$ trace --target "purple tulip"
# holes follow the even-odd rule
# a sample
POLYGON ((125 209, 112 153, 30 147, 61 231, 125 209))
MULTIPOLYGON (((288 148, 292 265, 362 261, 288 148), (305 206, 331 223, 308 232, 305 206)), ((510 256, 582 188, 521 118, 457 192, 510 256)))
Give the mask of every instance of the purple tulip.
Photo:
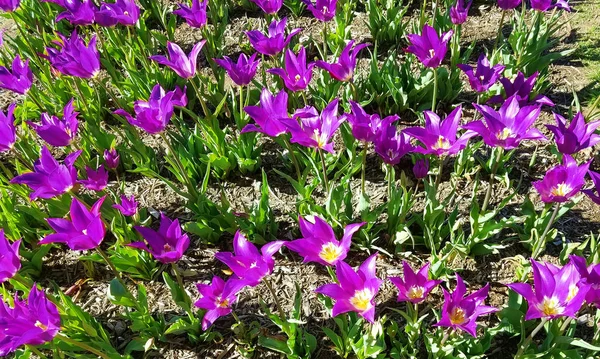
POLYGON ((483 137, 483 141, 490 147, 502 147, 509 150, 518 147, 521 141, 526 140, 547 140, 545 136, 538 130, 532 126, 535 121, 539 116, 541 111, 541 105, 534 105, 521 107, 517 95, 507 99, 498 111, 488 106, 484 105, 472 104, 484 116, 484 120, 473 121, 463 126, 463 128, 476 132, 483 137))
POLYGON ((204 27, 207 23, 207 8, 208 0, 201 1, 199 0, 192 0, 192 6, 190 7, 184 4, 178 4, 179 8, 172 13, 183 18, 189 26, 196 28, 200 28, 204 27))
POLYGON ((312 78, 312 71, 315 63, 307 64, 305 48, 301 46, 297 57, 290 48, 285 52, 285 69, 281 68, 273 68, 266 71, 270 73, 279 76, 284 82, 287 89, 294 92, 305 90, 308 86, 312 78))
POLYGON ((168 41, 167 44, 169 59, 161 55, 155 55, 150 57, 150 59, 155 61, 170 68, 180 76, 185 79, 190 79, 194 77, 196 73, 196 64, 198 55, 207 40, 203 40, 194 45, 189 55, 186 55, 180 47, 176 44, 168 41))
POLYGON ((503 10, 509 10, 514 9, 521 4, 522 0, 498 0, 498 6, 503 10))
POLYGON ((352 81, 357 62, 358 53, 364 48, 370 45, 366 44, 360 44, 353 48, 355 40, 351 40, 344 49, 336 62, 330 64, 320 60, 316 61, 316 66, 317 66, 328 71, 332 77, 339 81, 345 82, 352 81))
POLYGON ((544 318, 552 319, 565 316, 574 317, 581 307, 589 289, 589 285, 583 280, 574 263, 571 261, 560 269, 549 263, 541 263, 531 259, 534 282, 533 287, 526 283, 514 283, 506 286, 523 296, 528 303, 528 310, 524 319, 529 320, 544 318))
POLYGON ((262 88, 259 106, 248 106, 243 109, 254 120, 256 124, 249 124, 244 127, 241 133, 252 132, 259 132, 271 137, 276 137, 287 132, 287 127, 280 119, 289 119, 288 110, 288 94, 284 91, 280 91, 277 95, 273 95, 267 88, 262 88))
POLYGON ((276 14, 281 8, 283 4, 283 0, 250 0, 254 3, 259 7, 261 8, 261 10, 267 14, 276 14))
POLYGON ((571 11, 569 4, 568 6, 568 1, 564 0, 557 0, 553 5, 553 0, 532 0, 530 1, 532 9, 542 12, 545 12, 549 10, 554 8, 558 8, 567 11, 571 11))
POLYGON ((147 244, 143 242, 134 242, 127 245, 129 246, 143 250, 152 254, 154 258, 162 263, 172 263, 176 262, 182 258, 184 252, 188 249, 190 242, 188 235, 183 233, 178 220, 172 220, 163 214, 161 214, 160 228, 156 231, 150 228, 139 226, 134 227, 142 236, 146 240, 147 244))
POLYGON ((106 232, 105 226, 102 220, 101 207, 106 197, 107 196, 103 196, 89 209, 77 199, 73 197, 70 208, 70 220, 63 218, 49 218, 45 220, 56 233, 47 236, 38 242, 41 244, 56 243, 64 243, 72 250, 78 251, 85 250, 89 250, 97 248, 104 239, 106 232))
POLYGON ((460 25, 466 22, 468 16, 468 12, 472 4, 472 0, 465 6, 464 0, 457 0, 455 4, 449 10, 451 22, 456 25, 460 25))
POLYGON ((417 160, 413 168, 413 173, 416 179, 421 179, 426 178, 429 172, 429 168, 430 164, 428 159, 420 159, 418 160, 417 160))
POLYGON ((238 58, 237 64, 233 60, 227 56, 222 59, 213 59, 217 64, 226 70, 227 73, 233 82, 239 86, 244 86, 249 85, 256 73, 260 60, 256 60, 257 53, 254 53, 249 59, 243 52, 238 58))
POLYGON ((556 166, 548 171, 542 180, 531 183, 541 196, 541 200, 546 203, 552 203, 557 202, 561 203, 569 201, 572 197, 579 193, 585 184, 585 177, 592 160, 588 161, 579 167, 577 163, 570 155, 565 154, 563 157, 563 164, 556 166))
POLYGON ((324 108, 320 115, 314 107, 308 106, 298 110, 294 114, 294 119, 283 119, 283 120, 292 136, 290 141, 305 147, 321 149, 334 154, 334 143, 330 141, 338 128, 345 119, 345 116, 338 116, 338 106, 339 100, 335 99, 324 108))
POLYGON ((399 302, 408 301, 415 304, 423 302, 434 288, 442 282, 441 280, 429 280, 429 269, 430 263, 428 263, 417 272, 415 272, 407 262, 403 260, 404 277, 387 277, 399 290, 397 301, 399 302))
POLYGON ((465 285, 461 277, 456 274, 457 284, 455 291, 451 293, 442 288, 444 296, 444 303, 442 311, 442 316, 439 322, 433 325, 436 326, 447 327, 456 330, 460 329, 468 333, 476 338, 477 318, 480 316, 489 314, 498 311, 493 307, 484 305, 484 302, 488 295, 489 289, 489 283, 484 287, 477 291, 465 297, 466 291, 465 285))
POLYGON ((573 154, 587 148, 592 147, 600 141, 600 135, 595 134, 596 129, 600 126, 600 120, 589 123, 586 124, 583 114, 579 111, 571 122, 568 128, 566 126, 566 119, 555 112, 554 115, 557 125, 546 125, 547 128, 554 133, 557 147, 560 152, 564 154, 573 154))
POLYGON ((16 107, 16 103, 12 103, 8 108, 6 114, 0 110, 0 152, 4 152, 12 150, 17 138, 16 133, 16 129, 14 123, 14 111, 16 107))
POLYGON ((336 275, 340 284, 326 284, 316 289, 315 292, 332 298, 335 302, 332 312, 332 317, 348 312, 353 311, 370 322, 374 323, 375 307, 375 298, 383 281, 376 277, 376 260, 378 253, 374 253, 361 264, 357 272, 354 271, 351 266, 342 261, 337 264, 336 269, 336 275))
POLYGON ((60 72, 66 75, 82 78, 91 78, 96 76, 100 70, 100 57, 96 45, 97 38, 93 35, 87 46, 82 38, 81 39, 75 30, 69 39, 61 34, 58 34, 61 40, 52 42, 59 47, 58 49, 50 47, 46 48, 48 55, 46 57, 50 62, 52 66, 60 72))
POLYGON ((281 247, 285 243, 282 241, 276 241, 265 244, 260 251, 250 242, 246 238, 240 231, 237 231, 233 240, 233 253, 229 252, 219 252, 215 254, 215 258, 227 265, 234 274, 248 285, 253 287, 259 284, 262 279, 273 272, 275 262, 273 256, 281 247))
POLYGON ((594 188, 582 191, 593 201, 593 202, 599 205, 600 205, 600 173, 589 171, 588 173, 592 179, 594 186, 594 188))
POLYGON ((315 0, 315 3, 313 4, 312 0, 302 0, 306 5, 308 10, 312 13, 315 18, 323 22, 327 22, 334 18, 336 14, 337 0, 315 0))
POLYGON ((29 293, 27 301, 21 300, 15 295, 14 304, 12 308, 4 301, 0 301, 0 341, 0 356, 5 356, 15 351, 20 347, 24 345, 29 345, 36 346, 51 342, 60 330, 61 320, 58 310, 55 304, 48 300, 44 292, 34 284, 29 293))
POLYGON ((16 10, 20 5, 20 0, 0 0, 0 10, 7 12, 12 12, 16 10))
POLYGON ((115 169, 119 166, 120 156, 116 149, 112 148, 109 150, 105 150, 103 156, 105 162, 105 166, 110 169, 115 169))
POLYGON ((139 100, 134 102, 134 106, 135 118, 121 108, 113 113, 125 117, 129 123, 151 134, 156 134, 161 132, 165 129, 173 115, 175 106, 179 106, 184 107, 187 103, 187 98, 185 94, 186 88, 182 90, 178 87, 173 91, 167 92, 158 84, 154 86, 148 102, 139 100))
POLYGON ((588 285, 589 289, 586 295, 585 300, 589 303, 595 305, 596 307, 600 307, 600 263, 593 264, 588 267, 587 264, 586 259, 582 257, 571 255, 570 260, 576 267, 584 283, 588 285))
POLYGON ((20 94, 26 94, 31 87, 33 82, 33 74, 31 69, 29 66, 29 58, 22 62, 20 57, 17 53, 13 61, 11 71, 4 66, 0 66, 0 87, 20 94))
POLYGON ((386 128, 383 128, 380 132, 374 143, 375 143, 375 151, 382 159, 386 164, 393 165, 398 164, 403 156, 415 150, 415 146, 411 144, 409 135, 402 131, 398 131, 395 125, 390 125, 386 128))
POLYGON ((87 180, 79 180, 78 183, 82 184, 86 189, 94 191, 100 191, 104 190, 107 186, 108 182, 108 173, 104 167, 104 166, 100 165, 98 169, 94 170, 88 166, 85 168, 87 176, 87 180))
POLYGON ((120 24, 126 26, 134 26, 137 22, 140 16, 140 8, 131 0, 117 0, 113 3, 108 3, 104 2, 100 5, 100 9, 95 12, 95 21, 100 25, 106 27, 111 27, 120 24))
POLYGON ((120 204, 114 204, 112 207, 120 211, 124 216, 129 217, 136 215, 138 211, 138 204, 133 195, 129 196, 122 195, 120 196, 121 202, 120 204))
POLYGON ((396 115, 392 115, 382 119, 376 114, 370 115, 366 113, 359 103, 350 100, 351 112, 346 114, 345 115, 352 128, 352 134, 357 140, 365 142, 374 142, 382 128, 386 128, 400 118, 396 115))
POLYGON ((21 264, 19 256, 19 248, 22 240, 17 240, 11 244, 5 236, 3 229, 0 229, 0 284, 11 278, 18 272, 21 267, 21 264))
POLYGON ((197 307, 206 310, 202 322, 202 328, 205 332, 218 318, 228 315, 233 311, 231 307, 237 300, 237 294, 245 285, 244 281, 234 278, 229 278, 226 283, 219 277, 215 276, 212 280, 211 284, 197 284, 197 289, 200 294, 200 299, 193 304, 197 307))
POLYGON ((51 116, 47 113, 42 113, 41 118, 41 125, 30 121, 26 121, 36 132, 41 138, 49 144, 56 147, 62 147, 69 146, 75 140, 78 130, 78 125, 79 123, 77 117, 79 113, 75 111, 73 105, 74 99, 71 99, 63 109, 63 118, 61 119, 53 115, 51 116))
POLYGON ((53 157, 47 147, 41 148, 41 156, 34 164, 34 171, 22 174, 13 178, 10 183, 17 184, 24 184, 30 187, 33 191, 30 195, 30 199, 42 198, 46 199, 55 197, 63 194, 69 191, 75 186, 77 179, 77 170, 73 165, 82 151, 78 151, 70 154, 65 158, 61 164, 53 157))
POLYGON ((465 74, 467 76, 472 89, 479 93, 485 92, 498 81, 499 77, 505 68, 505 65, 497 64, 492 67, 484 52, 479 57, 476 68, 475 70, 471 66, 464 64, 458 64, 457 67, 461 69, 465 74))
POLYGON ((303 257, 303 263, 314 262, 327 266, 334 266, 345 259, 350 249, 351 241, 352 236, 366 223, 364 222, 347 225, 344 229, 344 234, 340 242, 338 241, 332 228, 325 220, 317 216, 313 216, 307 220, 300 215, 299 224, 302 238, 289 242, 285 244, 288 248, 303 257))
POLYGON ((448 49, 447 45, 453 34, 452 30, 442 34, 441 39, 436 30, 428 24, 425 24, 421 35, 413 34, 407 35, 411 44, 405 51, 414 54, 422 62, 424 66, 431 68, 435 68, 439 67, 445 56, 448 49))
POLYGON ((261 31, 255 30, 245 32, 253 48, 258 52, 264 55, 271 56, 279 54, 289 44, 293 37, 302 30, 299 28, 293 29, 286 38, 285 31, 287 20, 285 17, 279 21, 275 20, 269 25, 268 31, 268 35, 263 34, 261 31))
POLYGON ((530 97, 536 82, 537 77, 539 73, 536 72, 528 78, 525 78, 524 73, 519 72, 513 82, 506 78, 499 79, 504 88, 504 96, 500 95, 492 96, 488 101, 488 103, 497 104, 504 103, 505 99, 509 98, 514 95, 516 95, 519 101, 521 107, 529 105, 533 102, 541 105, 554 106, 554 104, 550 99, 545 96, 541 95, 536 96, 531 102, 530 97))
POLYGON ((433 154, 439 157, 456 154, 465 148, 470 138, 474 137, 476 133, 469 130, 457 138, 457 130, 462 114, 462 106, 457 106, 442 122, 438 115, 431 111, 424 111, 425 123, 425 128, 418 127, 408 128, 404 130, 405 133, 421 142, 422 147, 416 147, 414 151, 425 154, 433 154))
POLYGON ((80 26, 90 25, 94 23, 96 8, 94 4, 91 0, 66 0, 62 1, 56 2, 66 10, 59 14, 56 18, 56 23, 64 19, 68 21, 73 25, 82 25, 80 26))

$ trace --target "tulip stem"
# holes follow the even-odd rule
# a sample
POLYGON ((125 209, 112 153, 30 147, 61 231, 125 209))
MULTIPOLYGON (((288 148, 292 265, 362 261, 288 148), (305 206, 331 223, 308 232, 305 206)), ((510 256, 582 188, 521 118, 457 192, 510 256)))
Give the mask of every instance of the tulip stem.
POLYGON ((300 91, 303 98, 304 104, 306 106, 308 106, 308 100, 306 95, 304 91, 300 91))
POLYGON ((35 347, 31 345, 26 345, 26 346, 29 350, 40 358, 43 359, 47 359, 47 356, 46 356, 42 353, 35 347))
POLYGON ((395 177, 393 165, 389 164, 388 163, 387 169, 388 167, 387 176, 387 186, 388 186, 387 190, 388 198, 388 203, 391 199, 392 195, 392 183, 395 182, 395 177))
POLYGON ((201 92, 199 88, 194 81, 193 77, 189 82, 191 83, 196 93, 196 94, 201 106, 204 113, 205 118, 209 118, 210 116, 208 109, 201 92))
POLYGON ((286 146, 289 153, 296 171, 298 181, 300 182, 302 177, 297 158, 296 157, 294 152, 288 139, 284 139, 284 142, 286 146))
POLYGON ((493 52, 495 51, 499 42, 499 40, 502 36, 502 28, 503 26, 506 13, 506 11, 502 9, 502 13, 498 29, 497 36, 494 43, 493 52))
POLYGON ((327 175, 327 169, 324 155, 323 154, 323 150, 321 149, 319 149, 317 150, 320 156, 322 167, 324 183, 324 188, 327 194, 329 193, 329 185, 327 175))
POLYGON ((560 202, 557 202, 551 217, 544 231, 535 244, 534 249, 532 253, 532 258, 537 258, 541 253, 545 247, 546 240, 545 240, 548 233, 552 227, 558 214, 560 207, 560 202))
POLYGON ((87 117, 91 116, 90 106, 89 105, 85 96, 84 96, 82 91, 78 80, 76 79, 72 79, 75 86, 74 86, 76 90, 79 95, 87 113, 87 117))
POLYGON ((494 162, 492 166, 489 183, 482 207, 481 208, 481 212, 484 212, 487 208, 492 194, 495 177, 499 165, 503 154, 503 147, 497 147, 495 155, 494 153, 492 159, 494 162))
POLYGON ((423 1, 420 14, 419 29, 421 29, 424 27, 425 23, 426 10, 428 2, 428 0, 423 0, 423 1))
POLYGON ((178 284, 185 292, 183 281, 181 276, 177 265, 175 264, 177 263, 171 263, 171 266, 176 278, 178 284))
POLYGON ((238 126, 238 131, 242 131, 243 127, 244 111, 244 104, 243 87, 240 87, 239 90, 239 114, 240 114, 238 126))
POLYGON ((97 349, 94 348, 84 343, 75 340, 65 336, 59 333, 57 333, 55 337, 57 339, 61 341, 80 348, 93 354, 96 355, 101 358, 106 359, 110 359, 110 356, 97 349))
POLYGON ((326 266, 328 273, 334 282, 339 283, 337 276, 333 270, 334 269, 330 266, 326 266))
POLYGON ((368 142, 364 141, 364 147, 362 153, 362 160, 361 181, 361 186, 362 196, 365 197, 365 192, 366 194, 365 187, 366 167, 366 160, 367 156, 368 142))
POLYGON ((327 61, 327 47, 328 49, 327 42, 328 23, 324 22, 323 33, 323 52, 322 57, 323 55, 323 61, 327 61))
POLYGON ((179 157, 174 150, 164 131, 160 133, 163 140, 166 144, 168 148, 170 153, 174 159, 175 162, 179 168, 180 174, 186 183, 188 189, 189 195, 193 196, 194 198, 198 198, 198 194, 189 177, 185 171, 185 169, 179 157))
POLYGON ((433 68, 434 85, 432 103, 432 112, 435 112, 436 110, 436 104, 438 88, 438 80, 437 69, 435 68, 433 68))
POLYGON ((529 346, 537 333, 543 328, 547 321, 547 318, 542 318, 542 319, 539 325, 533 330, 520 347, 517 353, 514 358, 517 359, 521 358, 524 352, 529 346))
POLYGON ((287 318, 279 300, 275 292, 271 283, 270 278, 265 278, 265 283, 273 297, 281 319, 281 320, 286 322, 287 318))
POLYGON ((119 272, 114 265, 108 256, 100 247, 96 247, 97 251, 111 269, 115 275, 115 276, 122 286, 127 289, 127 287, 121 277, 119 272))

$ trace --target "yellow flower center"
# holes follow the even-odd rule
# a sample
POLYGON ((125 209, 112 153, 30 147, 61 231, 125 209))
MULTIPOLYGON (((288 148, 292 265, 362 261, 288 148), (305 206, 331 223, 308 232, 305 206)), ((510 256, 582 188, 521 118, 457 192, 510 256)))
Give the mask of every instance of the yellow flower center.
POLYGON ((407 297, 414 300, 415 299, 423 299, 425 291, 425 289, 421 286, 413 286, 408 290, 407 295, 407 297))
POLYGON ((322 134, 321 133, 319 129, 315 129, 314 131, 313 138, 317 143, 317 147, 319 148, 323 148, 327 143, 327 137, 322 134))
POLYGON ((545 316, 549 316, 560 315, 564 310, 564 309, 560 304, 557 298, 555 297, 549 298, 544 296, 544 300, 540 303, 539 303, 537 307, 545 316))
POLYGON ((570 301, 578 294, 579 290, 578 286, 575 284, 571 284, 569 288, 569 294, 567 298, 567 301, 570 301))
POLYGON ((369 289, 365 289, 361 290, 357 290, 354 295, 350 300, 350 302, 357 310, 362 312, 368 310, 371 306, 371 302, 373 295, 369 289))
POLYGON ((299 74, 297 75, 296 75, 294 79, 295 79, 295 83, 296 82, 300 81, 301 77, 299 74))
POLYGON ((34 325, 34 326, 43 330, 44 331, 48 329, 48 327, 39 321, 36 321, 34 325))
POLYGON ((229 301, 226 299, 222 300, 219 296, 215 302, 216 306, 220 308, 228 308, 229 306, 229 301))
POLYGON ((557 196, 565 196, 571 191, 571 187, 564 183, 561 183, 559 184, 551 190, 552 195, 557 196))
POLYGON ((504 128, 502 131, 498 132, 497 137, 497 139, 501 140, 505 140, 513 134, 513 132, 508 128, 504 128))
POLYGON ((466 321, 466 315, 465 310, 460 307, 454 307, 449 315, 451 323, 455 325, 459 325, 465 323, 466 321))
POLYGON ((319 254, 319 257, 326 262, 330 264, 334 264, 343 254, 343 249, 339 246, 332 242, 330 242, 323 245, 321 250, 319 254))
POLYGON ((438 149, 442 149, 446 150, 450 148, 450 142, 443 136, 439 136, 437 142, 434 144, 433 148, 437 150, 438 149))

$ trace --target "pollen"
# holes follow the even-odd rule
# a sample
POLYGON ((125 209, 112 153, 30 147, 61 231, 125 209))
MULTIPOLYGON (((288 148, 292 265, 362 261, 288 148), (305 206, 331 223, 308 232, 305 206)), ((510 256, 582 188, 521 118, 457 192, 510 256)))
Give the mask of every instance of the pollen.
POLYGON ((467 321, 466 314, 465 310, 463 308, 459 307, 454 307, 451 312, 449 316, 450 320, 453 325, 459 325, 464 323, 467 321))
POLYGON ((39 320, 35 322, 34 326, 43 330, 44 331, 48 329, 48 327, 42 323, 39 320))
POLYGON ((560 183, 551 190, 552 195, 556 196, 560 196, 562 197, 567 195, 572 189, 570 186, 565 183, 560 183))
POLYGON ((317 146, 318 148, 322 148, 326 145, 327 141, 327 138, 321 133, 319 129, 314 129, 313 136, 312 138, 317 142, 317 146))
POLYGON ((435 50, 433 49, 429 49, 429 54, 430 58, 433 58, 435 55, 435 50))
POLYGON ((350 300, 350 302, 357 310, 362 312, 370 309, 372 305, 371 301, 373 297, 373 293, 368 289, 364 289, 362 290, 357 290, 354 295, 350 300))
POLYGON ((215 302, 215 305, 219 308, 228 308, 229 306, 229 302, 227 299, 223 299, 220 297, 218 297, 215 302))
POLYGON ((425 291, 425 289, 421 286, 411 286, 407 293, 407 297, 414 300, 417 299, 423 299, 425 291))
POLYGON ((450 143, 445 137, 440 135, 438 138, 437 142, 433 145, 433 148, 437 150, 438 149, 442 149, 446 150, 450 148, 450 143))
POLYGON ((575 284, 571 284, 569 288, 569 295, 568 293, 567 301, 571 301, 578 293, 579 291, 579 287, 575 284))
POLYGON ((544 300, 538 304, 537 308, 546 316, 553 316, 562 314, 564 312, 564 308, 560 304, 556 297, 547 298, 549 297, 544 297, 544 300))
POLYGON ((323 245, 319 254, 319 257, 326 262, 330 264, 334 264, 343 254, 343 249, 339 246, 332 242, 330 242, 323 245))
POLYGON ((508 128, 504 128, 502 131, 498 132, 496 137, 497 137, 498 140, 505 140, 511 136, 513 134, 512 130, 508 128))
POLYGON ((298 74, 294 77, 295 81, 295 82, 299 82, 301 78, 302 77, 298 74))

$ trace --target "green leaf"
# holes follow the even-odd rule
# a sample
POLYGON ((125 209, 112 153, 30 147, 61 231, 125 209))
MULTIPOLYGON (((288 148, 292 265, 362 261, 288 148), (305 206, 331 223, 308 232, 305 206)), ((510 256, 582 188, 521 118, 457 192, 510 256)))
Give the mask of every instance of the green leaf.
POLYGON ((109 299, 113 304, 120 305, 133 308, 136 307, 136 304, 131 297, 131 295, 125 287, 121 283, 118 279, 115 278, 111 280, 109 285, 107 294, 109 299))

